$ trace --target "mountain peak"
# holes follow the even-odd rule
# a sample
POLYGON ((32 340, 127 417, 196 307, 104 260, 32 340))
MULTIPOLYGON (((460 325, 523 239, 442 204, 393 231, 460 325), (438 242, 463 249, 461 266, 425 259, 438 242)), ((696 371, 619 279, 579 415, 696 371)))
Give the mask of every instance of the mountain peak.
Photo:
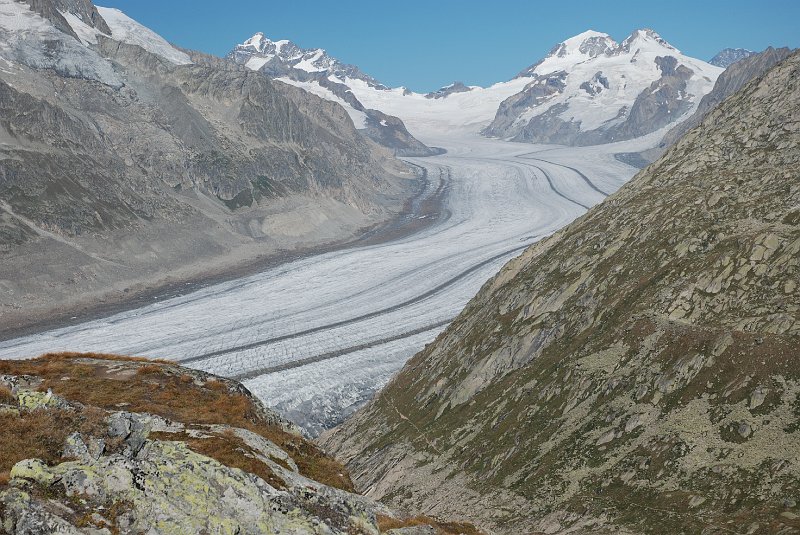
POLYGON ((720 67, 725 68, 743 59, 756 54, 756 52, 742 48, 725 48, 713 57, 709 62, 711 64, 720 67))
POLYGON ((594 57, 614 48, 617 44, 608 34, 592 30, 588 30, 567 39, 555 46, 551 51, 549 56, 564 57, 572 55, 580 55, 594 57))
POLYGON ((257 33, 240 45, 241 48, 250 48, 261 54, 281 54, 286 49, 293 49, 298 50, 300 49, 289 40, 280 40, 274 41, 269 38, 262 32, 257 32, 257 33))
POLYGON ((325 49, 319 48, 302 48, 293 42, 285 39, 273 41, 262 32, 257 32, 253 36, 237 46, 228 54, 229 58, 254 70, 268 69, 274 74, 280 72, 283 76, 290 70, 302 71, 312 75, 317 75, 321 73, 342 79, 349 78, 357 78, 374 87, 385 88, 382 84, 362 72, 355 66, 343 63, 336 58, 329 55, 325 49))
POLYGON ((678 53, 677 49, 660 36, 656 31, 648 28, 635 29, 620 45, 620 49, 627 52, 636 46, 640 46, 650 44, 663 47, 678 53))

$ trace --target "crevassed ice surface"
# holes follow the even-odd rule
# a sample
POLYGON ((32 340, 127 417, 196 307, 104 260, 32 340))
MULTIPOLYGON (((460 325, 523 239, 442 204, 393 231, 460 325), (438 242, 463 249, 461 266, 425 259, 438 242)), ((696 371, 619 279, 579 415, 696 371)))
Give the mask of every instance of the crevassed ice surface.
POLYGON ((423 138, 427 144, 448 148, 447 155, 408 160, 427 169, 432 188, 446 180, 445 215, 418 233, 391 242, 336 251, 295 261, 256 275, 216 285, 104 319, 0 343, 0 358, 27 358, 49 351, 69 350, 111 352, 162 358, 243 381, 262 400, 299 423, 312 435, 339 422, 387 382, 406 360, 435 338, 485 282, 524 247, 559 229, 626 182, 636 170, 615 160, 613 153, 631 150, 632 145, 568 148, 525 145, 480 138, 477 134, 462 133, 443 138, 423 138))

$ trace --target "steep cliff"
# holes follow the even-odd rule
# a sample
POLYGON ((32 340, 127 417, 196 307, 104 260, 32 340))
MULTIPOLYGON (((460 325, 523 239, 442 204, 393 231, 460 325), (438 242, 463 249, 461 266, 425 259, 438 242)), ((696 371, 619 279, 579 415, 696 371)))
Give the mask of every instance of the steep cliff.
POLYGON ((322 442, 347 463, 358 487, 387 503, 460 516, 505 533, 793 533, 800 529, 800 409, 800 89, 800 53, 795 53, 719 105, 657 161, 576 222, 527 250, 488 282, 447 330, 413 359, 375 400, 322 442))

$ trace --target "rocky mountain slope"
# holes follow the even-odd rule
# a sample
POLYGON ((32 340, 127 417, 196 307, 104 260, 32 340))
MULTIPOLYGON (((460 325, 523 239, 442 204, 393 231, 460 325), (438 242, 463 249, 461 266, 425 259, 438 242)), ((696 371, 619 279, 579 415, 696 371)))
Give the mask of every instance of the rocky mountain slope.
POLYGON ((84 301, 116 301, 165 280, 168 271, 173 281, 221 271, 264 255, 343 240, 396 215, 411 192, 414 174, 356 131, 343 107, 224 61, 181 51, 115 9, 96 8, 87 0, 30 0, 30 4, 6 0, 0 1, 0 309, 4 328, 40 315, 50 316, 56 303, 61 314, 84 301))
POLYGON ((379 110, 366 108, 343 81, 349 79, 358 80, 374 90, 387 90, 388 88, 353 65, 345 64, 332 57, 324 49, 302 49, 288 40, 272 41, 262 33, 258 33, 229 52, 228 58, 252 70, 261 72, 281 82, 302 88, 321 97, 341 104, 347 111, 356 127, 372 140, 402 156, 427 156, 442 153, 441 149, 427 147, 410 134, 401 119, 387 115, 379 110))
POLYGON ((725 48, 713 57, 709 62, 711 64, 723 68, 727 68, 731 65, 739 61, 757 53, 755 52, 741 48, 725 48))
POLYGON ((0 533, 19 534, 248 533, 402 535, 409 526, 418 526, 412 533, 478 534, 470 525, 439 522, 431 518, 404 518, 381 504, 354 494, 347 470, 297 433, 295 427, 268 410, 239 383, 173 365, 106 355, 55 354, 28 361, 0 361, 0 533))
POLYGON ((800 53, 795 53, 719 105, 657 161, 585 216, 529 249, 488 282, 444 333, 417 355, 369 405, 323 440, 323 445, 347 463, 359 488, 387 503, 468 518, 503 533, 796 533, 800 528, 800 294, 800 53))
POLYGON ((635 31, 621 43, 617 43, 609 36, 600 32, 588 31, 571 38, 553 48, 548 56, 519 74, 518 78, 529 80, 523 90, 505 100, 499 107, 492 123, 482 132, 486 135, 525 142, 588 145, 631 139, 650 133, 676 121, 692 109, 711 88, 722 70, 702 61, 687 57, 652 30, 644 29, 635 31))

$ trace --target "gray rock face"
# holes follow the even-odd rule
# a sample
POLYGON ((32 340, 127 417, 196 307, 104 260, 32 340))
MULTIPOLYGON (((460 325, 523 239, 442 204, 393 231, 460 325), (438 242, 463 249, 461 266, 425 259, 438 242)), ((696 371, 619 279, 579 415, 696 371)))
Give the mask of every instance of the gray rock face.
MULTIPOLYGON (((552 97, 561 93, 566 87, 565 81, 568 74, 562 70, 546 75, 534 75, 534 79, 529 83, 523 91, 507 99, 500 104, 494 121, 482 132, 487 136, 502 136, 513 128, 519 117, 524 111, 532 107, 543 105, 552 97)), ((534 124, 529 123, 518 136, 526 137, 524 130, 542 132, 541 136, 552 137, 560 137, 566 134, 556 134, 552 131, 565 127, 570 130, 575 130, 552 116, 559 114, 565 110, 565 106, 553 106, 550 113, 545 113, 541 119, 537 118, 534 124)))
POLYGON ((50 21, 57 29, 78 39, 73 29, 65 19, 62 13, 69 13, 75 16, 89 26, 97 29, 107 35, 111 36, 111 31, 106 22, 98 12, 91 0, 16 0, 27 2, 31 9, 50 21))
MULTIPOLYGON (((176 65, 140 47, 98 35, 96 45, 84 45, 20 3, 3 4, 2 9, 16 9, 27 28, 0 28, 0 56, 14 66, 0 73, 0 286, 6 294, 0 312, 25 317, 37 306, 36 297, 61 305, 95 291, 121 293, 134 281, 150 281, 168 271, 189 266, 195 273, 213 270, 273 251, 340 240, 389 217, 400 208, 410 183, 392 174, 407 172, 385 152, 359 135, 342 107, 233 64, 204 58, 194 64, 176 65)), ((40 9, 71 9, 91 19, 91 3, 36 2, 40 9)))
POLYGON ((411 135, 407 130, 402 120, 397 117, 388 115, 378 110, 368 109, 365 112, 367 116, 366 128, 360 131, 375 142, 392 150, 396 156, 430 156, 444 153, 444 149, 426 146, 411 135))
POLYGON ((589 80, 581 84, 580 88, 587 92, 590 96, 595 96, 599 94, 604 90, 609 89, 609 83, 607 78, 603 76, 602 71, 599 71, 589 80))
POLYGON ((733 64, 758 53, 742 48, 725 48, 713 57, 709 62, 710 64, 724 68, 727 68, 733 64))
POLYGON ((661 79, 655 81, 637 97, 625 121, 618 125, 607 130, 602 137, 604 141, 615 141, 635 138, 659 129, 674 121, 689 109, 691 104, 687 90, 687 82, 694 74, 692 70, 683 65, 679 65, 677 60, 674 56, 656 57, 656 63, 662 73, 661 79))

